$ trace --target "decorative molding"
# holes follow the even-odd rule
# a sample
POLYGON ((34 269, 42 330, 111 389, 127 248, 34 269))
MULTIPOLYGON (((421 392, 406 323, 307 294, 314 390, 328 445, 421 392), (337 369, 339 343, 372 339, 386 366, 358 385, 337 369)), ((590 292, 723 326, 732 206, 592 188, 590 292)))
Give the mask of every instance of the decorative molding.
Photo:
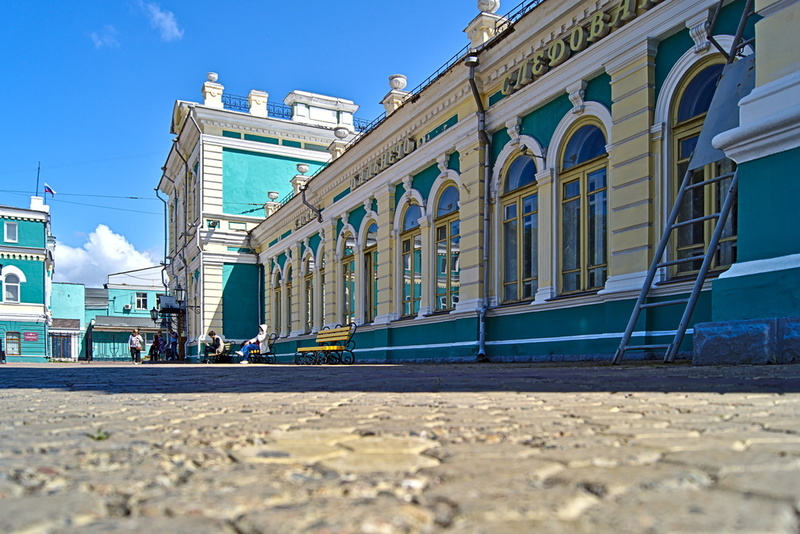
POLYGON ((567 93, 568 91, 570 101, 573 105, 572 112, 574 114, 581 114, 584 110, 585 106, 584 105, 585 90, 587 86, 587 81, 582 79, 575 83, 566 87, 567 93))

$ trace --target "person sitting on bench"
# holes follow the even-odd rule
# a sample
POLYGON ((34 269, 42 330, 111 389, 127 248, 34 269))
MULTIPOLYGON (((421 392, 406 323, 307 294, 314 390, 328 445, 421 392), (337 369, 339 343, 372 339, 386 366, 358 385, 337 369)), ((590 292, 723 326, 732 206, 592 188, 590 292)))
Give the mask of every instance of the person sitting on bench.
POLYGON ((216 332, 212 330, 208 334, 211 339, 210 342, 206 344, 205 351, 206 357, 207 359, 209 354, 213 354, 216 358, 223 354, 224 350, 224 346, 223 341, 221 336, 217 336, 216 332))
POLYGON ((261 324, 259 327, 259 331, 256 337, 247 341, 242 347, 240 351, 236 351, 242 358, 240 362, 242 364, 249 364, 249 355, 252 350, 257 349, 264 353, 268 352, 267 339, 268 339, 267 328, 267 324, 261 324))

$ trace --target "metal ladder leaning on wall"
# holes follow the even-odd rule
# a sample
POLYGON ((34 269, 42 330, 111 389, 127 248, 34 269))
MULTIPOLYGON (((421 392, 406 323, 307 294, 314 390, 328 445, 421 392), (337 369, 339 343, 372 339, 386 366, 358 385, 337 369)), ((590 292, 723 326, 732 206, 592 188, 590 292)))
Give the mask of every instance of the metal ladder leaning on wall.
POLYGON ((711 139, 719 133, 738 126, 738 101, 749 93, 754 87, 754 59, 752 54, 735 61, 754 40, 743 40, 743 34, 748 20, 753 14, 753 0, 747 0, 731 49, 726 52, 713 37, 713 29, 723 5, 721 0, 708 24, 708 40, 726 57, 727 61, 719 80, 695 149, 691 155, 689 165, 677 193, 663 233, 657 247, 638 298, 612 363, 619 364, 627 351, 665 351, 664 361, 670 363, 674 361, 684 337, 714 257, 727 220, 736 197, 738 184, 738 170, 695 183, 691 183, 692 171, 726 157, 724 153, 711 145, 711 139), (683 314, 672 341, 666 344, 651 344, 633 345, 629 344, 638 320, 644 308, 685 305, 683 314), (676 265, 701 260, 703 260, 689 297, 655 302, 646 302, 658 270, 676 265), (675 229, 712 219, 716 219, 716 227, 704 253, 685 258, 662 261, 675 229), (681 205, 687 191, 705 187, 728 179, 731 181, 719 212, 688 220, 678 221, 681 205))

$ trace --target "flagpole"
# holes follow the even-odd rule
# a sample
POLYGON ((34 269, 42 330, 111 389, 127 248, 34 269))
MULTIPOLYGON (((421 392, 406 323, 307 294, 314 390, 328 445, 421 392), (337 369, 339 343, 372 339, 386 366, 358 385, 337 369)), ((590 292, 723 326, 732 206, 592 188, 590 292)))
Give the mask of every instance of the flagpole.
POLYGON ((40 175, 40 167, 41 165, 39 161, 37 168, 36 190, 36 195, 34 196, 39 196, 38 192, 40 175))

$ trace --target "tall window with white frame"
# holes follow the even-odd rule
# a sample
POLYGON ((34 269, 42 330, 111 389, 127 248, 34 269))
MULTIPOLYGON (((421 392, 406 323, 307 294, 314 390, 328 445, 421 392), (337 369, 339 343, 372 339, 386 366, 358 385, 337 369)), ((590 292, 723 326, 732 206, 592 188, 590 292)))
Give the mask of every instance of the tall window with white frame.
POLYGON ((8 274, 4 277, 3 290, 4 302, 9 303, 20 303, 20 279, 17 275, 12 273, 13 274, 8 274))
POLYGON ((415 204, 409 204, 404 213, 401 238, 402 267, 402 316, 412 316, 419 313, 421 301, 422 276, 421 269, 422 262, 421 253, 421 231, 419 225, 419 220, 422 215, 420 207, 415 204))
POLYGON ((292 316, 293 312, 292 308, 293 300, 293 278, 294 272, 290 265, 289 267, 288 260, 285 269, 285 279, 284 283, 285 287, 285 294, 286 304, 285 308, 286 312, 285 317, 283 317, 283 325, 285 328, 285 332, 289 333, 292 332, 292 316))
POLYGON ((506 172, 501 200, 503 219, 502 237, 503 253, 503 290, 502 301, 508 302, 532 300, 538 288, 538 186, 536 180, 537 167, 533 158, 525 154, 514 159, 506 172))
POLYGON ((315 261, 313 257, 309 256, 306 260, 305 265, 304 287, 305 301, 304 319, 303 330, 308 333, 312 330, 314 318, 314 281, 315 261))
POLYGON ((320 308, 320 322, 324 327, 326 320, 326 305, 327 301, 326 294, 326 255, 324 252, 318 265, 320 286, 319 290, 320 300, 319 304, 320 308))
POLYGON ((18 243, 18 223, 11 221, 6 221, 4 224, 4 241, 10 243, 18 243))
POLYGON ((365 323, 372 323, 377 315, 378 301, 378 264, 377 235, 378 229, 377 224, 373 223, 368 228, 365 240, 364 260, 365 323))
POLYGON ((459 301, 460 271, 460 242, 459 193, 456 186, 452 185, 445 188, 439 196, 437 204, 435 224, 436 270, 435 311, 453 310, 459 301))
POLYGON ((277 271, 275 278, 275 283, 273 291, 272 322, 275 331, 279 334, 283 332, 282 325, 282 291, 281 282, 282 280, 281 273, 277 271))
MULTIPOLYGON (((676 96, 676 102, 672 110, 675 163, 673 167, 672 194, 674 198, 687 171, 720 76, 723 68, 721 63, 706 63, 688 73, 676 96)), ((678 227, 672 253, 675 259, 700 258, 675 265, 671 276, 677 277, 694 276, 700 268, 705 250, 716 226, 716 218, 709 219, 678 227)), ((685 221, 704 217, 720 212, 724 198, 733 177, 727 177, 708 185, 686 190, 679 210, 678 221, 685 221)), ((737 229, 737 210, 734 202, 710 269, 719 271, 726 268, 736 261, 737 229)), ((690 184, 695 184, 731 173, 735 168, 735 163, 726 157, 718 161, 691 171, 690 184)))
POLYGON ((561 294, 571 294, 602 289, 607 277, 607 230, 607 160, 605 135, 596 124, 584 124, 574 131, 566 145, 561 162, 560 190, 561 198, 561 294))
POLYGON ((148 310, 148 294, 145 292, 136 292, 135 310, 148 310))
POLYGON ((355 301, 356 277, 355 269, 356 265, 355 260, 355 240, 352 235, 348 235, 345 240, 342 261, 342 278, 344 293, 344 306, 343 311, 342 324, 351 324, 355 322, 355 317, 356 305, 355 301))

